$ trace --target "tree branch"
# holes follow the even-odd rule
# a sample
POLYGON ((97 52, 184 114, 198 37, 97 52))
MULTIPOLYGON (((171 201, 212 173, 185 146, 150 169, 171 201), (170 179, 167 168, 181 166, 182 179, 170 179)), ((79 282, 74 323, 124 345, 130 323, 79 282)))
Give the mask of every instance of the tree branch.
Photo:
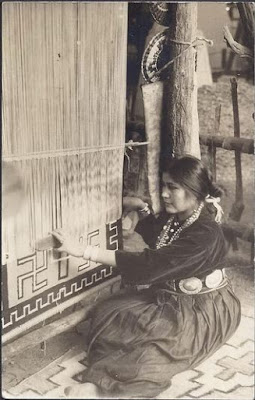
POLYGON ((244 2, 239 2, 238 1, 237 6, 242 23, 242 26, 244 31, 243 40, 244 44, 248 47, 253 51, 254 47, 255 25, 254 17, 255 11, 255 7, 254 3, 244 2))
POLYGON ((230 47, 232 51, 240 57, 242 57, 253 58, 253 54, 252 50, 247 47, 240 44, 234 40, 227 26, 226 26, 223 28, 224 38, 227 43, 228 47, 230 47))

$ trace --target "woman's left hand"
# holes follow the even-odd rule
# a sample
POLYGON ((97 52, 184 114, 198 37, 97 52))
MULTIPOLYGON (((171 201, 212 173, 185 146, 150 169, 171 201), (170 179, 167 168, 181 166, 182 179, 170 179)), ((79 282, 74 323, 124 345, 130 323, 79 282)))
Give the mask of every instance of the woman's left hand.
POLYGON ((130 212, 134 211, 138 211, 146 206, 147 202, 146 204, 141 198, 132 196, 127 196, 123 197, 123 217, 124 217, 130 212))
POLYGON ((66 252, 71 255, 77 257, 82 257, 83 255, 84 250, 84 246, 80 244, 69 235, 61 230, 57 229, 54 231, 50 233, 61 243, 60 247, 53 248, 57 251, 60 252, 66 252))

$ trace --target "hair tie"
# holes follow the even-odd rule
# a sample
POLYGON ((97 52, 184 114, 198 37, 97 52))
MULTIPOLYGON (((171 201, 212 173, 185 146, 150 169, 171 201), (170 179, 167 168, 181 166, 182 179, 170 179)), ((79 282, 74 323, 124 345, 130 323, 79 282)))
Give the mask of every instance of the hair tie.
POLYGON ((208 194, 205 199, 206 202, 209 203, 213 204, 213 205, 216 209, 216 215, 215 220, 217 223, 221 223, 223 214, 224 214, 223 210, 219 203, 221 199, 220 197, 214 197, 208 194))

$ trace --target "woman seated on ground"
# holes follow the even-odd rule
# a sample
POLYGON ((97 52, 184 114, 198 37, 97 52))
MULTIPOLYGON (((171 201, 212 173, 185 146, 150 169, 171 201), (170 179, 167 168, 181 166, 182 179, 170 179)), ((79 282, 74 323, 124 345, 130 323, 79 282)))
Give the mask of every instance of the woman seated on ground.
POLYGON ((141 199, 133 197, 124 198, 123 204, 125 210, 138 210, 143 218, 138 222, 136 230, 150 247, 140 252, 113 251, 90 247, 82 248, 68 239, 57 229, 53 234, 62 244, 58 251, 65 251, 74 256, 92 260, 118 268, 125 287, 119 292, 108 299, 97 304, 91 313, 88 355, 89 367, 84 371, 83 383, 66 388, 65 394, 73 398, 117 397, 134 398, 142 397, 154 398, 171 385, 171 379, 174 375, 197 365, 209 357, 233 335, 240 322, 240 303, 233 292, 224 271, 224 259, 226 248, 222 231, 218 223, 220 216, 221 208, 218 203, 221 192, 212 181, 207 170, 199 160, 189 156, 173 159, 164 171, 162 178, 162 194, 165 210, 158 218, 154 217, 149 208, 141 199))

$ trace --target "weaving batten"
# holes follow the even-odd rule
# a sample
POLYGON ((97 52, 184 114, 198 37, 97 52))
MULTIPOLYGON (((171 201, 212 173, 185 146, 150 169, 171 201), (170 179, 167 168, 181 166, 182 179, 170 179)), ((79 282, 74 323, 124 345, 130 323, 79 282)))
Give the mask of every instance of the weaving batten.
POLYGON ((144 142, 136 142, 130 141, 122 145, 111 146, 107 146, 99 147, 101 146, 90 148, 85 148, 69 149, 49 151, 42 151, 34 153, 23 154, 7 155, 3 156, 2 159, 7 162, 14 161, 28 160, 35 159, 48 158, 52 158, 66 156, 77 155, 91 153, 104 151, 108 151, 118 149, 122 149, 126 147, 130 148, 134 147, 138 147, 148 145, 149 143, 148 141, 144 142))

